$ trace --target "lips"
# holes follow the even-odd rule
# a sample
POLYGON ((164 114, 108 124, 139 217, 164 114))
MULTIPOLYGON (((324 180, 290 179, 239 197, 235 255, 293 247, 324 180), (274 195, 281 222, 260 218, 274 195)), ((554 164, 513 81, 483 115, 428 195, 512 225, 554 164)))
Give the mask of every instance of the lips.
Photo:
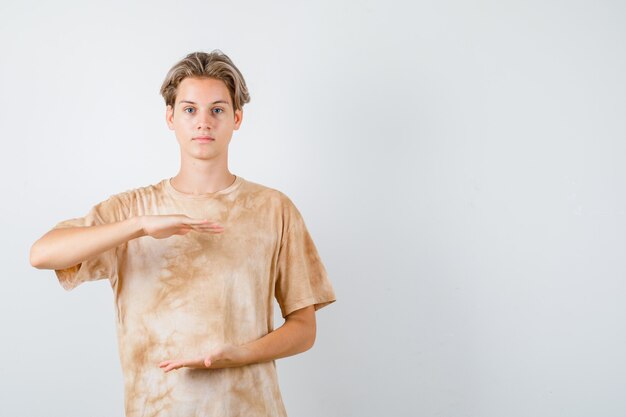
POLYGON ((194 137, 191 139, 204 142, 212 141, 216 140, 212 137, 208 136, 197 136, 199 137, 194 137))

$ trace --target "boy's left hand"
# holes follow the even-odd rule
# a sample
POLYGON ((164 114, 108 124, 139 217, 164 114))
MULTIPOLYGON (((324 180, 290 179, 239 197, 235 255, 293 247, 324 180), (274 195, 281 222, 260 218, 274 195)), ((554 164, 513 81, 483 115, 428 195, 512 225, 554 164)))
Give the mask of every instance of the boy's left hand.
POLYGON ((214 369, 240 366, 245 365, 246 349, 241 346, 230 344, 222 344, 212 350, 204 356, 193 359, 181 360, 165 360, 158 365, 166 372, 184 367, 200 369, 214 369))

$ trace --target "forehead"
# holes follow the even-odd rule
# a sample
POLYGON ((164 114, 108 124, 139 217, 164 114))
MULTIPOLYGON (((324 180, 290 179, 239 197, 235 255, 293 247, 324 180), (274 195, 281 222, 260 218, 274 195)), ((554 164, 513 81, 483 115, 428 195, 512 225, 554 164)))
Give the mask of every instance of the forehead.
POLYGON ((221 80, 213 78, 207 78, 187 77, 181 81, 177 89, 176 102, 187 101, 192 101, 200 104, 222 100, 226 101, 232 105, 231 101, 229 91, 225 83, 221 80))

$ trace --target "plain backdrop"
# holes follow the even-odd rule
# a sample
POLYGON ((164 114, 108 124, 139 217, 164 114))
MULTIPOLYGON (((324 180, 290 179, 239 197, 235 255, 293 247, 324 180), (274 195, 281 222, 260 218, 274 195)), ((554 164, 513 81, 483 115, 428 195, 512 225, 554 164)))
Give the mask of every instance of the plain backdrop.
POLYGON ((0 6, 0 93, 3 282, 0 309, 0 416, 123 416, 123 395, 111 288, 107 281, 87 283, 70 292, 63 290, 52 271, 31 268, 28 257, 31 244, 60 220, 85 215, 91 206, 113 194, 175 176, 179 167, 179 146, 164 120, 165 106, 158 90, 169 67, 191 51, 220 49, 231 57, 246 79, 252 97, 229 148, 231 172, 285 192, 301 210, 337 293, 337 302, 317 312, 318 333, 315 346, 305 353, 277 361, 281 391, 290 417, 438 416, 451 417, 625 416, 626 408, 625 213, 626 7, 619 1, 440 1, 114 2, 3 2, 0 6))

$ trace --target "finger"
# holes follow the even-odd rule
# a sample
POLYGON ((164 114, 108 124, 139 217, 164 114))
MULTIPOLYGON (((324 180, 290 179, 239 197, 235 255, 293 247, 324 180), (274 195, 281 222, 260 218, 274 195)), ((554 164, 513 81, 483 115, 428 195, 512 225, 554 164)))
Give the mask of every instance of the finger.
POLYGON ((182 221, 185 224, 204 224, 208 222, 209 222, 209 220, 205 218, 201 219, 193 218, 189 218, 182 221))
POLYGON ((211 227, 197 226, 192 228, 193 230, 203 232, 220 232, 224 230, 224 228, 220 226, 211 227))
POLYGON ((208 219, 190 219, 192 220, 187 220, 183 221, 183 224, 190 225, 205 225, 220 224, 216 221, 211 221, 208 219))
POLYGON ((224 230, 222 229, 198 229, 197 232, 204 233, 220 234, 224 232, 224 230))
POLYGON ((159 367, 166 367, 172 365, 178 365, 182 364, 182 361, 180 360, 166 360, 159 363, 159 367))
POLYGON ((193 225, 189 226, 190 228, 197 229, 223 229, 224 227, 224 226, 217 224, 211 224, 209 225, 193 225))
POLYGON ((221 223, 214 222, 212 223, 210 223, 198 225, 194 225, 191 227, 210 228, 223 228, 223 225, 219 224, 221 223))
POLYGON ((205 231, 220 231, 224 230, 224 228, 220 226, 212 226, 208 227, 204 226, 195 226, 191 228, 188 230, 205 231))
POLYGON ((163 368, 163 369, 165 372, 169 372, 169 371, 177 369, 183 366, 180 363, 174 362, 163 368))

